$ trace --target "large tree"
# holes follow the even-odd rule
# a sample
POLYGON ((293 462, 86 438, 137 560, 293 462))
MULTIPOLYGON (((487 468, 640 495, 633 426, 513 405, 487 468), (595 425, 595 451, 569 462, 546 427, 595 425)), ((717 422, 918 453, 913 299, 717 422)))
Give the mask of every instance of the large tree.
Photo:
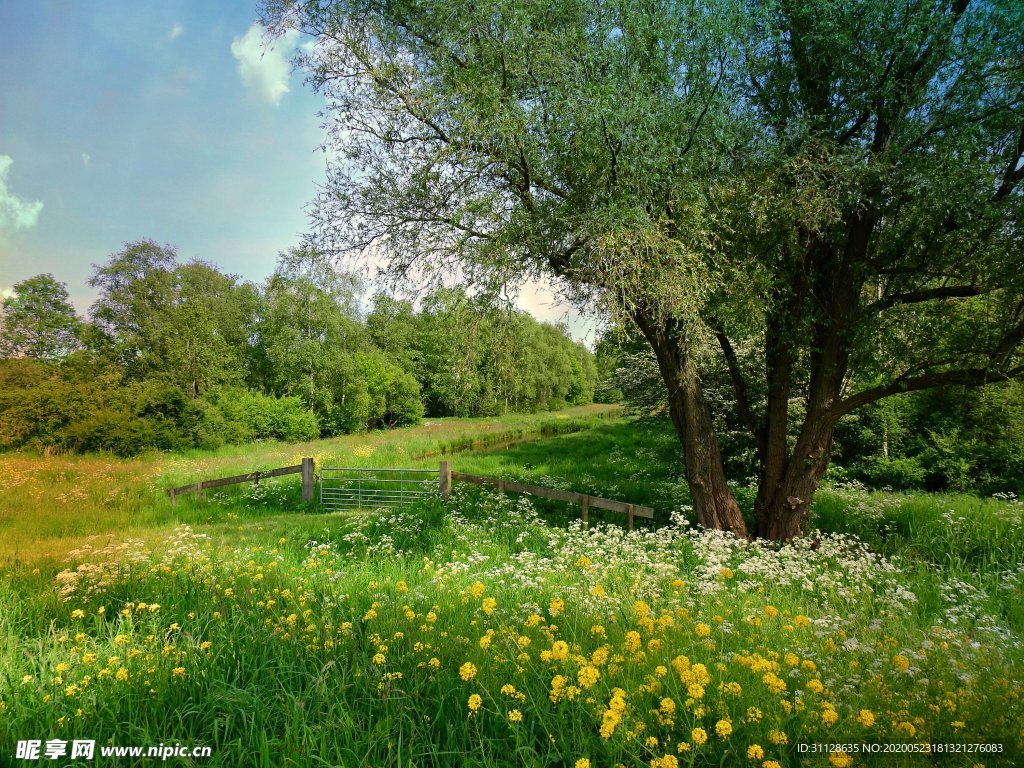
POLYGON ((467 278, 509 283, 537 273, 554 277, 580 303, 600 304, 634 325, 653 349, 685 456, 687 478, 701 524, 749 535, 727 481, 715 428, 723 420, 706 398, 703 372, 714 354, 729 371, 738 415, 757 444, 760 482, 755 508, 755 534, 783 540, 804 530, 810 501, 828 464, 836 423, 856 409, 896 393, 953 384, 979 385, 1020 375, 1024 316, 1020 182, 1024 173, 1024 5, 1014 0, 757 0, 666 1, 528 0, 455 3, 445 0, 269 0, 264 18, 274 29, 297 28, 317 39, 298 59, 328 103, 325 126, 338 159, 314 208, 319 247, 388 254, 394 276, 459 268, 467 278))
POLYGON ((66 286, 49 274, 41 274, 15 284, 11 296, 4 298, 0 315, 0 357, 26 357, 50 361, 60 359, 80 346, 82 324, 70 302, 66 286))

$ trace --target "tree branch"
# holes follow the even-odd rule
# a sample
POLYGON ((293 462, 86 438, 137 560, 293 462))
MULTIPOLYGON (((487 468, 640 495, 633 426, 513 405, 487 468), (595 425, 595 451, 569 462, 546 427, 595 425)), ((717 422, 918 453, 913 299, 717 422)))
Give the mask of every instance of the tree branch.
POLYGON ((898 305, 905 305, 926 302, 946 298, 956 298, 977 296, 983 294, 987 290, 975 285, 961 285, 959 286, 947 286, 913 291, 885 296, 867 307, 865 311, 871 313, 881 312, 898 305))

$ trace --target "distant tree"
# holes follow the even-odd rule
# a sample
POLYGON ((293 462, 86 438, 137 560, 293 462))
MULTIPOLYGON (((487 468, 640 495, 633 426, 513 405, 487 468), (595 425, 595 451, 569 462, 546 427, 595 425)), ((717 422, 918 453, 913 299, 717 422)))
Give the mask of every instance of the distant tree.
POLYGON ((451 273, 454 261, 468 278, 506 284, 542 272, 635 325, 653 351, 685 458, 686 476, 700 523, 746 536, 751 533, 728 484, 719 435, 727 416, 709 396, 703 372, 711 355, 728 371, 737 415, 756 446, 759 479, 753 533, 784 540, 804 531, 810 504, 829 462, 837 423, 857 409, 898 393, 951 385, 978 386, 1022 375, 1024 330, 1024 194, 1024 3, 1012 2, 865 0, 713 0, 707 3, 561 0, 453 4, 447 0, 266 2, 264 19, 276 29, 297 28, 323 42, 298 55, 314 86, 327 97, 331 141, 339 157, 315 206, 315 238, 322 248, 389 255, 392 275, 451 273))
POLYGON ((69 295, 65 285, 57 280, 50 274, 40 274, 13 285, 13 295, 4 299, 0 316, 0 356, 9 358, 22 357, 51 361, 61 359, 80 346, 82 324, 69 301, 69 295))
POLYGON ((243 381, 248 355, 249 331, 257 305, 255 289, 205 263, 197 261, 179 266, 173 246, 160 246, 148 239, 129 243, 97 269, 89 283, 101 292, 90 313, 98 333, 94 343, 97 351, 122 367, 130 380, 159 379, 173 385, 193 399, 212 387, 243 381))

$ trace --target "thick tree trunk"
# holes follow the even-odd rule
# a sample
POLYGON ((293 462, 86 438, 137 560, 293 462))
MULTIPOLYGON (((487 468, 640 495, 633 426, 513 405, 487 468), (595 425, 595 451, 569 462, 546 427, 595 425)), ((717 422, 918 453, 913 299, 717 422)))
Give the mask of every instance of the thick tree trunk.
POLYGON ((704 527, 728 531, 744 539, 749 537, 745 521, 727 481, 715 430, 704 396, 696 366, 684 348, 685 342, 675 328, 656 328, 648 318, 633 316, 635 320, 654 350, 662 377, 668 389, 670 416, 684 450, 686 478, 691 492, 698 523, 704 527))

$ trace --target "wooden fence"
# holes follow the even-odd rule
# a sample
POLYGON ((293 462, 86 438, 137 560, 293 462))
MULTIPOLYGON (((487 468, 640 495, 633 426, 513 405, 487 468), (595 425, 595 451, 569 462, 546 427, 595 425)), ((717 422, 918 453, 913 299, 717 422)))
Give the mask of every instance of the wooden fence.
MULTIPOLYGON (((635 517, 653 519, 655 513, 652 508, 580 493, 521 483, 502 479, 452 471, 450 461, 440 461, 439 487, 442 498, 450 497, 453 480, 494 487, 500 495, 507 492, 528 494, 536 497, 576 504, 582 506, 582 519, 585 525, 589 523, 589 509, 594 508, 625 514, 627 518, 627 528, 632 531, 635 517)), ((202 495, 205 490, 239 483, 254 482, 269 478, 302 473, 302 499, 306 502, 313 501, 315 481, 314 462, 313 458, 303 458, 301 464, 228 477, 201 481, 167 490, 173 505, 177 496, 190 493, 202 495)))
POLYGON ((176 504, 176 497, 188 493, 196 493, 202 496, 205 490, 230 485, 249 482, 258 482, 264 479, 302 473, 302 501, 310 501, 314 500, 314 460, 310 458, 303 458, 301 464, 267 470, 257 471, 241 475, 202 481, 196 483, 169 489, 168 491, 172 504, 176 504))
POLYGON ((581 505, 582 509, 582 519, 585 525, 589 523, 589 508, 597 508, 627 514, 627 529, 632 531, 635 517, 653 519, 655 513, 652 508, 580 493, 526 484, 497 478, 487 477, 452 471, 450 462, 443 460, 440 464, 440 490, 443 497, 447 497, 451 491, 453 481, 458 481, 495 487, 501 495, 507 492, 522 493, 543 498, 581 505))

